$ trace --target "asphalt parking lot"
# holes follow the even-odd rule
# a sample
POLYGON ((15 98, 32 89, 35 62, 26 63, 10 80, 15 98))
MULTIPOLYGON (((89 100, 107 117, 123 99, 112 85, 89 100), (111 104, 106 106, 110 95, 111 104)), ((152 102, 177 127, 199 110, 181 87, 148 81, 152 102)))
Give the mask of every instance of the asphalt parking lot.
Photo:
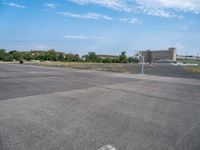
MULTIPOLYGON (((171 65, 167 64, 145 64, 144 70, 145 74, 156 76, 171 77, 185 78, 196 79, 200 79, 200 75, 199 73, 195 73, 189 72, 184 69, 184 66, 176 66, 169 64, 171 65)), ((139 68, 138 70, 140 71, 141 69, 139 68)))
POLYGON ((200 150, 200 79, 191 79, 171 77, 161 77, 155 76, 112 73, 49 67, 45 67, 11 64, 0 64, 0 149, 3 150, 100 150, 183 150, 200 150))

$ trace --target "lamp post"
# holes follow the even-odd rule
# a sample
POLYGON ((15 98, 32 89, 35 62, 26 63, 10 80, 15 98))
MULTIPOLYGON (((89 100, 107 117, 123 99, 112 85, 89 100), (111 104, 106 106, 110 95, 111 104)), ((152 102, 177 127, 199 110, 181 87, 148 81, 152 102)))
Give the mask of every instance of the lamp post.
POLYGON ((186 51, 185 59, 185 63, 187 63, 187 53, 186 51))
POLYGON ((138 59, 141 58, 142 58, 142 65, 141 72, 143 76, 144 73, 144 56, 143 56, 138 53, 138 59))

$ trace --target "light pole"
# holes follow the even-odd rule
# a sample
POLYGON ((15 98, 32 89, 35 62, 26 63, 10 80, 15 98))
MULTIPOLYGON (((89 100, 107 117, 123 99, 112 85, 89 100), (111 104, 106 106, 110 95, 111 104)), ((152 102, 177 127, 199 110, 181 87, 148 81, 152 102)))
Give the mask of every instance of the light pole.
POLYGON ((141 72, 143 76, 144 73, 144 56, 143 56, 138 53, 138 60, 141 56, 142 60, 142 65, 141 72))
POLYGON ((186 51, 185 60, 186 65, 187 63, 187 53, 186 51))

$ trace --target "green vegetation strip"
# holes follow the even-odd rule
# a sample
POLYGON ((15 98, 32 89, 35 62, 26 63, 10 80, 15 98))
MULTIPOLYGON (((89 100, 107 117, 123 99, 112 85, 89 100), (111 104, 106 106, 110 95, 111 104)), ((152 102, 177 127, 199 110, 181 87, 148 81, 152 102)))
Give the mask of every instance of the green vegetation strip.
POLYGON ((105 63, 138 63, 138 59, 135 57, 134 56, 130 57, 127 56, 125 51, 120 54, 119 56, 107 55, 98 55, 94 52, 89 52, 88 54, 84 55, 80 58, 81 57, 77 54, 67 53, 69 54, 67 54, 63 52, 57 52, 56 50, 52 49, 51 49, 47 51, 15 51, 17 50, 7 52, 5 49, 0 49, 0 61, 8 62, 19 61, 23 62, 24 61, 32 61, 36 60, 41 61, 53 61, 72 62, 86 62, 105 63))

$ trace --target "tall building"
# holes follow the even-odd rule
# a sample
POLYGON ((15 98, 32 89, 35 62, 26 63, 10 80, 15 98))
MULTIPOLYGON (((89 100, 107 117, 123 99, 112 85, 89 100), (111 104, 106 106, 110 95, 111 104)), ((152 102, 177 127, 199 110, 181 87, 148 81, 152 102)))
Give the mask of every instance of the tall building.
POLYGON ((144 61, 149 63, 164 62, 171 62, 176 61, 176 48, 169 48, 168 50, 164 50, 152 51, 150 50, 142 51, 138 52, 141 54, 140 55, 144 56, 144 61))

